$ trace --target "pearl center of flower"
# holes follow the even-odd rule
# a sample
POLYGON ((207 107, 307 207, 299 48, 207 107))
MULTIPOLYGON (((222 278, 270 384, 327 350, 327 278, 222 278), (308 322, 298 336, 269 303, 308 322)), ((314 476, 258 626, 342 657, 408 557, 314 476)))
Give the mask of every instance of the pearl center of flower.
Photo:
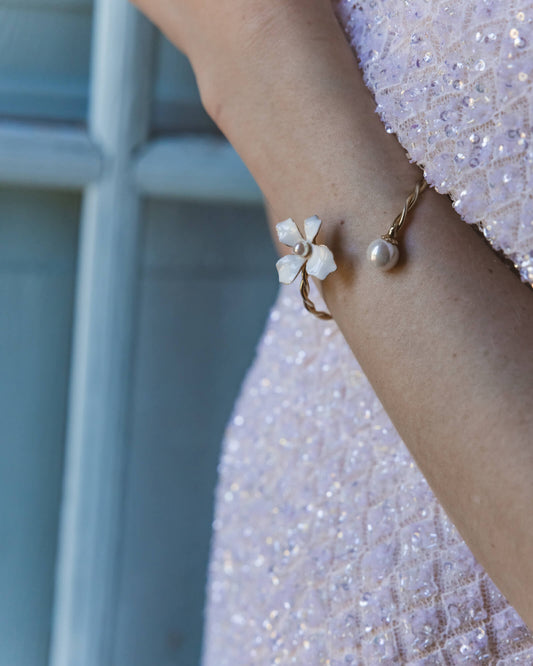
POLYGON ((294 254, 304 257, 308 255, 311 249, 311 248, 310 244, 306 241, 299 241, 299 242, 295 244, 293 248, 294 254))

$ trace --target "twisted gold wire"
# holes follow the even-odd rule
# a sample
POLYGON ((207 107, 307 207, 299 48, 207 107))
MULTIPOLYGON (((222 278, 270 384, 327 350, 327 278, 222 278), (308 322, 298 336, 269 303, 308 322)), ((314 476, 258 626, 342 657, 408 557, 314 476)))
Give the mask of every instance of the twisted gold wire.
MULTIPOLYGON (((427 188, 427 182, 422 178, 416 185, 414 189, 408 196, 405 201, 402 211, 396 217, 390 227, 388 232, 382 238, 397 245, 398 241, 396 237, 402 228, 406 220, 408 212, 415 206, 420 194, 427 188)), ((300 290, 304 303, 305 308, 312 314, 321 319, 326 320, 333 319, 329 313, 322 311, 318 311, 309 296, 309 280, 305 265, 302 268, 300 290)))
POLYGON ((396 217, 391 225, 387 234, 383 235, 382 238, 397 244, 397 235, 403 226, 405 222, 408 212, 413 208, 417 201, 419 196, 427 186, 427 182, 422 178, 416 185, 414 190, 410 193, 405 202, 402 210, 396 217))
POLYGON ((318 311, 309 297, 309 287, 308 274, 305 265, 302 268, 300 290, 304 303, 305 308, 311 313, 321 319, 328 320, 333 318, 329 313, 322 311, 318 311))

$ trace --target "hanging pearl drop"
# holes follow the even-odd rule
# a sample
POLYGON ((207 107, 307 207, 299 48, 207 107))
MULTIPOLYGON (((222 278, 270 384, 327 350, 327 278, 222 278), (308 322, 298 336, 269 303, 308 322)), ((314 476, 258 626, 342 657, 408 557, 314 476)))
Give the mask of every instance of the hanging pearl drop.
POLYGON ((367 250, 367 258, 372 265, 384 271, 388 271, 395 266, 399 258, 399 251, 396 245, 384 239, 375 239, 369 246, 367 250))

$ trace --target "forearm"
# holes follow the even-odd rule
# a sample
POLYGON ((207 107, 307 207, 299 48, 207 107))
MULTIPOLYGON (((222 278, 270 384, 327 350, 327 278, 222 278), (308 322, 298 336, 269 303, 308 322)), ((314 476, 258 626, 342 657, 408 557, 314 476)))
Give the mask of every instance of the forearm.
POLYGON ((412 215, 402 240, 406 261, 390 273, 378 273, 364 261, 367 243, 384 233, 420 174, 407 160, 396 139, 384 131, 341 31, 317 10, 307 21, 308 36, 301 39, 281 25, 269 48, 265 39, 260 47, 267 66, 257 68, 255 76, 209 92, 206 97, 213 117, 245 160, 266 196, 277 221, 290 216, 300 223, 314 213, 324 219, 319 239, 333 250, 339 268, 323 283, 323 295, 332 314, 398 430, 442 504, 481 563, 522 616, 533 628, 533 518, 533 486, 532 355, 533 295, 455 213, 446 198, 427 190, 412 215))
POLYGON ((193 62, 205 107, 248 165, 273 210, 275 222, 292 216, 300 225, 304 218, 317 213, 324 221, 318 238, 332 249, 339 268, 323 282, 323 295, 332 314, 403 439, 442 504, 481 563, 526 622, 533 628, 533 483, 532 351, 533 293, 511 273, 477 235, 458 218, 447 199, 431 191, 424 192, 402 237, 404 261, 388 274, 377 273, 364 261, 367 244, 386 231, 421 172, 408 162, 395 137, 384 132, 350 50, 326 0, 179 0, 134 0, 193 62))

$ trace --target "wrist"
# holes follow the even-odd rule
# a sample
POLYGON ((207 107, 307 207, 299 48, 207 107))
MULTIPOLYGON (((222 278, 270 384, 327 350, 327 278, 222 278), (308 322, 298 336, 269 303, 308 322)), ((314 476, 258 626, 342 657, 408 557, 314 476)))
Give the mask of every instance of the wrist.
POLYGON ((207 111, 241 156, 262 190, 278 221, 290 216, 299 223, 314 213, 323 219, 323 238, 342 235, 345 250, 353 243, 358 247, 384 233, 421 175, 419 168, 410 163, 395 136, 387 134, 375 110, 375 103, 364 83, 354 55, 329 7, 320 14, 320 6, 314 9, 311 23, 286 20, 279 22, 280 12, 269 23, 266 17, 248 28, 248 38, 239 49, 239 56, 218 61, 198 70, 201 93, 207 111), (340 232, 339 225, 341 219, 347 221, 340 232))

